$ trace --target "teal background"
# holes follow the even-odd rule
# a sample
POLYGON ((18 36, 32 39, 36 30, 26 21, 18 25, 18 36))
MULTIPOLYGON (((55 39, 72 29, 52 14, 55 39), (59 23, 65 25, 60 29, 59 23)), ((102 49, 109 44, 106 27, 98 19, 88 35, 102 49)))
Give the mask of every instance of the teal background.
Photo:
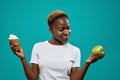
POLYGON ((8 39, 10 33, 17 35, 20 39, 20 42, 23 48, 28 62, 30 61, 31 53, 33 45, 37 42, 46 40, 51 39, 51 35, 48 30, 47 20, 47 16, 51 11, 56 10, 58 9, 63 10, 67 13, 70 19, 71 26, 72 32, 69 42, 78 47, 81 49, 81 53, 82 57, 81 62, 81 66, 83 66, 85 61, 89 56, 91 52, 93 46, 97 45, 99 44, 103 46, 105 51, 105 55, 104 59, 98 61, 90 66, 88 70, 84 80, 119 80, 120 78, 119 73, 120 75, 120 57, 119 59, 120 53, 120 46, 119 48, 120 42, 120 1, 118 0, 0 0, 0 80, 7 80, 11 79, 16 80, 27 80, 25 76, 23 68, 21 63, 18 57, 15 56, 10 49, 8 39))

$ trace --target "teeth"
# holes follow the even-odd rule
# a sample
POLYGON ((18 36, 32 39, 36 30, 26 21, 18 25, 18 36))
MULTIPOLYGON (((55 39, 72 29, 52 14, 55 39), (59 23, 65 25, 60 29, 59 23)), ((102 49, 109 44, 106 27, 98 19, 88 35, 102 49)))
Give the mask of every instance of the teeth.
POLYGON ((64 38, 69 38, 69 36, 64 36, 64 38))

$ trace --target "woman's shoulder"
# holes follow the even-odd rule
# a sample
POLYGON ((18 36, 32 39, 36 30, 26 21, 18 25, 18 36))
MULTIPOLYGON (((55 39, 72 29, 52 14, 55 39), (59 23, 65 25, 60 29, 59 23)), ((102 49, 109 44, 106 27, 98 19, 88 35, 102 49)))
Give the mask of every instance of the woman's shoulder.
POLYGON ((79 47, 76 46, 70 43, 68 43, 66 44, 70 47, 69 48, 77 50, 79 50, 79 47))
POLYGON ((46 45, 48 41, 40 41, 42 42, 37 42, 33 45, 35 46, 39 46, 46 45))

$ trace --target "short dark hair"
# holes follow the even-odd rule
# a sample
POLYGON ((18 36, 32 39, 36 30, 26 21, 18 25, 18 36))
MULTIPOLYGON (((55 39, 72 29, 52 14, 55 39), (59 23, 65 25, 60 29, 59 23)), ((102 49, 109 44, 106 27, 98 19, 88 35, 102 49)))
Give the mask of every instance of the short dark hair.
POLYGON ((48 15, 48 24, 50 28, 51 24, 55 21, 55 19, 65 16, 67 18, 68 18, 67 14, 63 11, 59 10, 56 10, 52 12, 48 15))

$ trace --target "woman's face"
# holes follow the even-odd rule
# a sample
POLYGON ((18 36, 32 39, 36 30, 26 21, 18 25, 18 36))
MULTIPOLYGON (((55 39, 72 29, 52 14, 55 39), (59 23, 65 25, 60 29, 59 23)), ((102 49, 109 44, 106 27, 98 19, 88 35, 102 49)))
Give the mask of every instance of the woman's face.
POLYGON ((70 25, 69 20, 65 17, 61 17, 57 19, 53 22, 51 29, 50 27, 50 32, 52 33, 53 37, 53 39, 57 42, 61 44, 65 44, 67 41, 70 35, 71 30, 70 29, 70 25))

